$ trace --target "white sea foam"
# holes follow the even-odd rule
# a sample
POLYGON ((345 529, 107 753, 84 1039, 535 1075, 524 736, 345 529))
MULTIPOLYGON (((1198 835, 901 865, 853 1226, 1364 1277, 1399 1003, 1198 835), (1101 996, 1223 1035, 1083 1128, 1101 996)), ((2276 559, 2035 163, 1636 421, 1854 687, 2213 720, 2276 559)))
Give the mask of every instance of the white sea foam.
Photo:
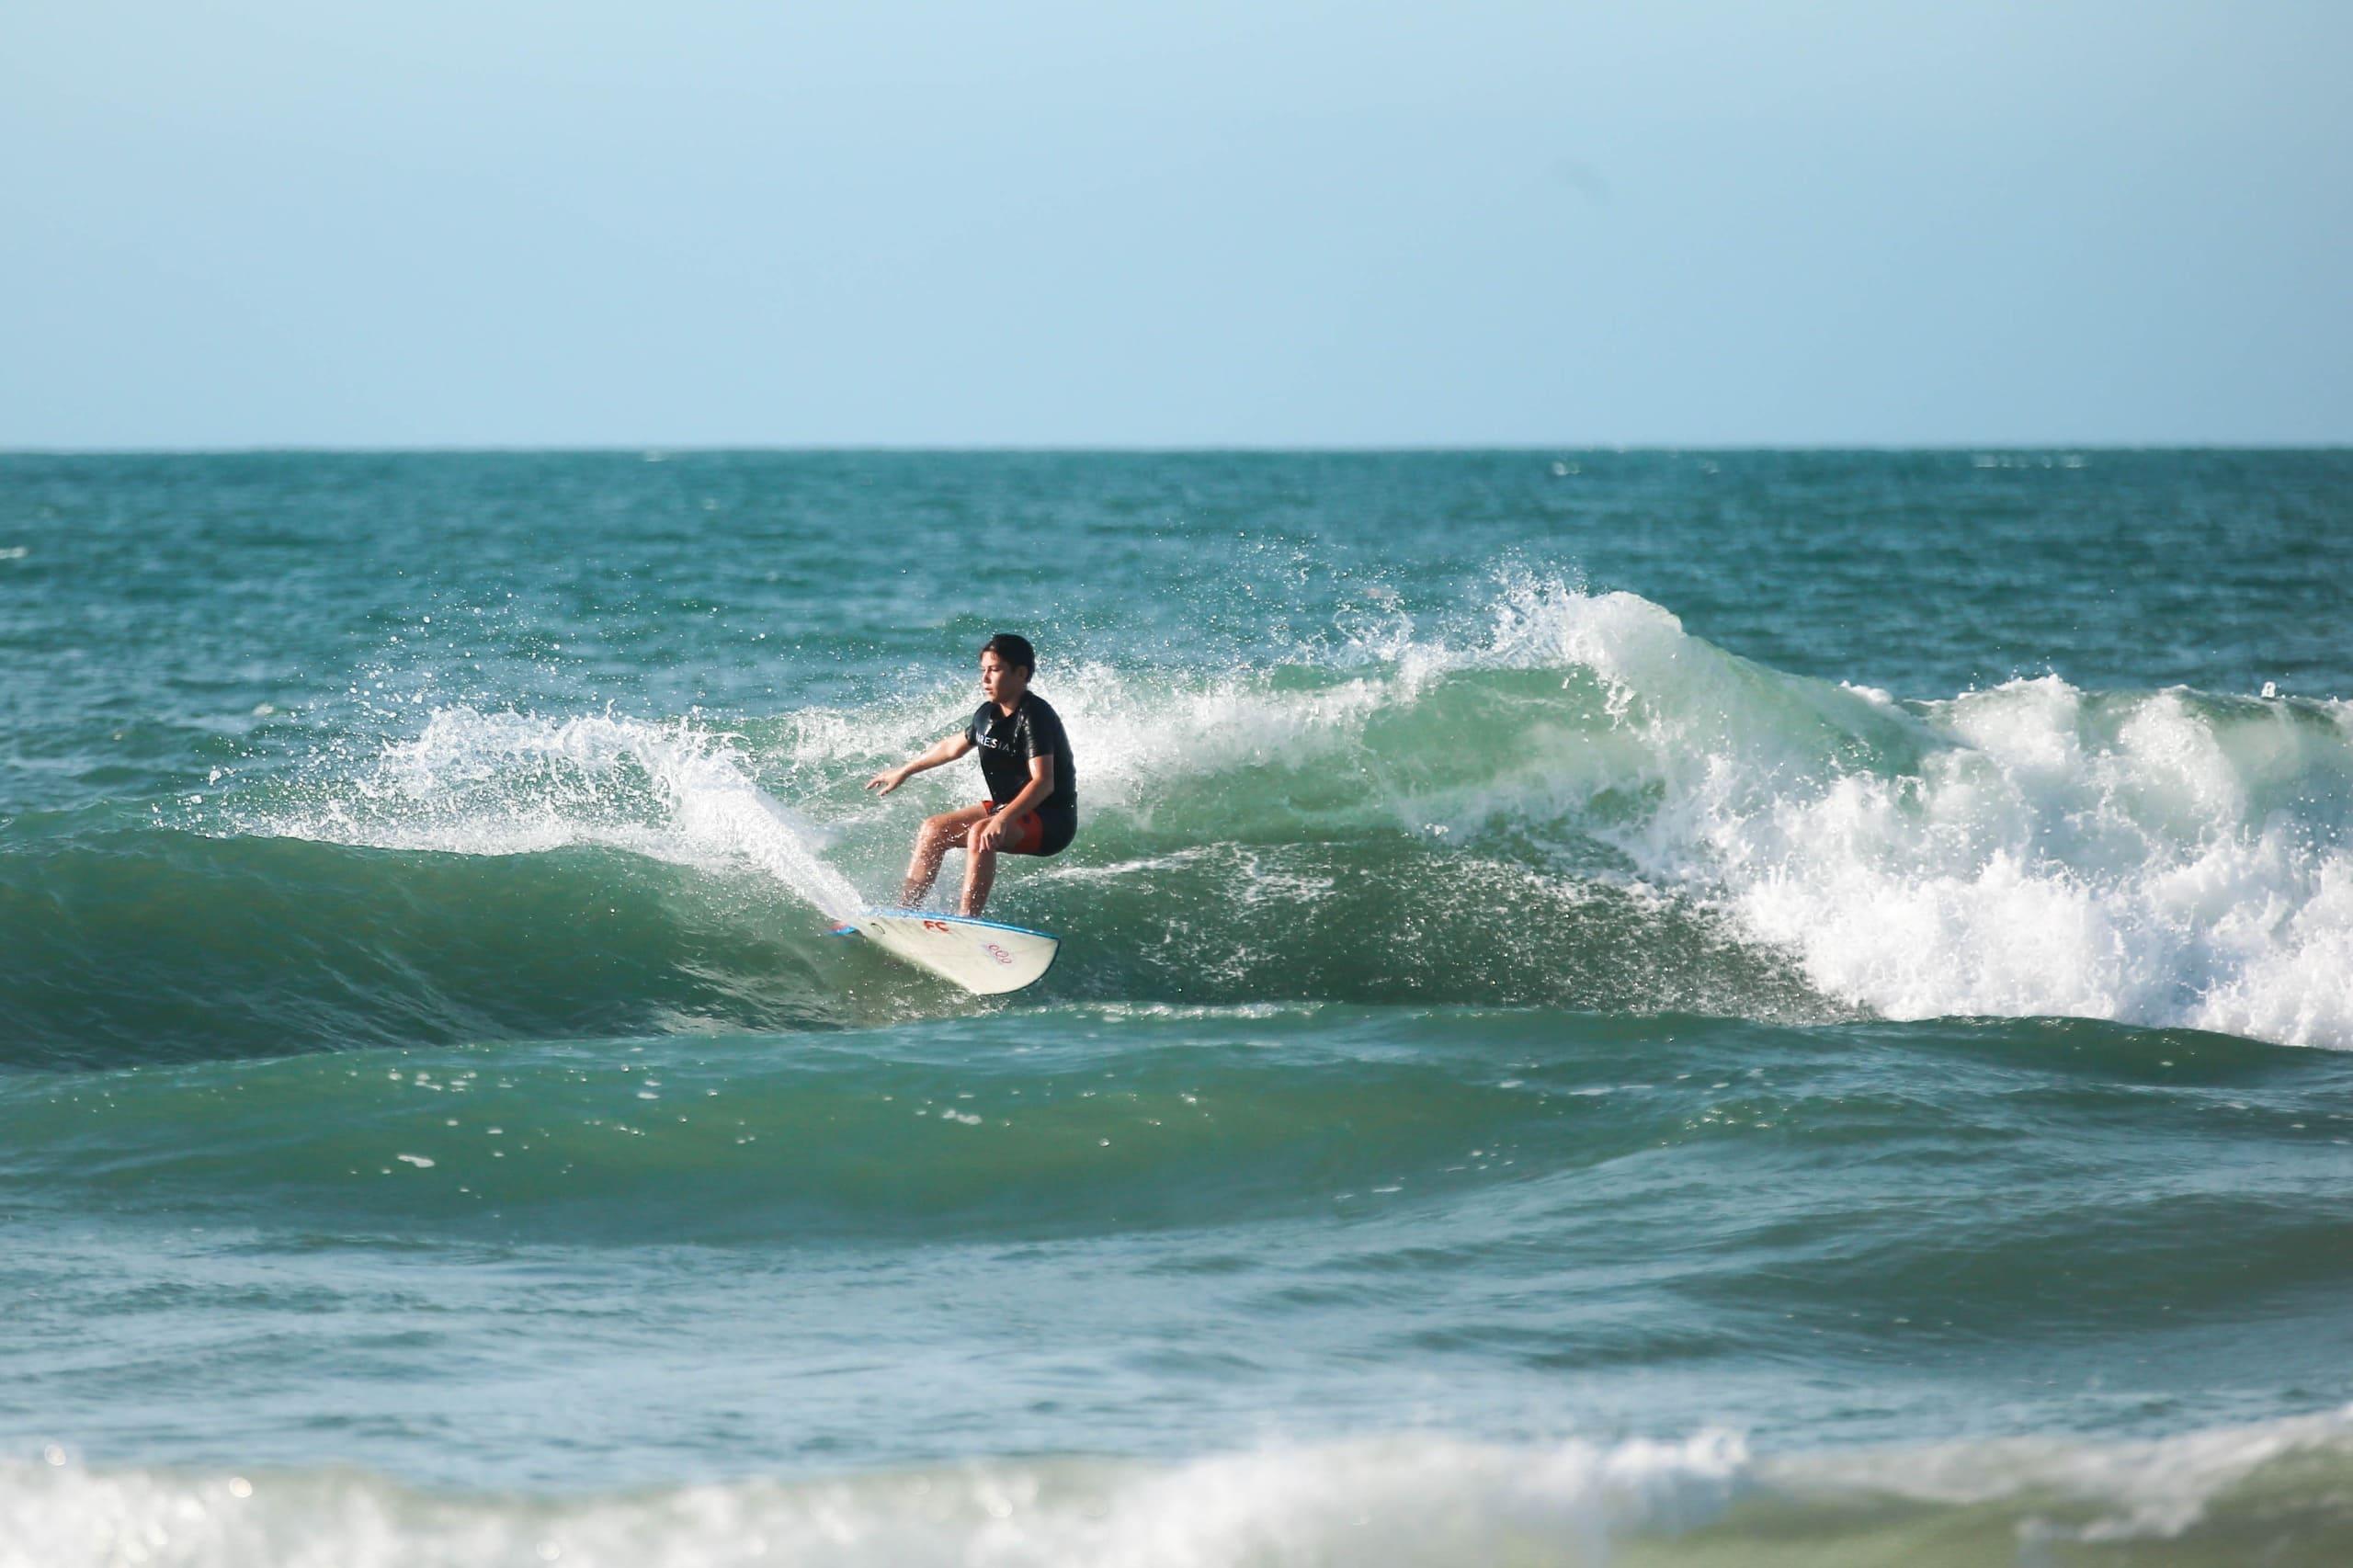
POLYGON ((1643 745, 1642 774, 1660 790, 1658 808, 1633 824, 1603 830, 1650 874, 1722 903, 1755 935, 1796 953, 1816 987, 1891 1017, 2069 1015, 2224 1030, 2295 1043, 2353 1047, 2353 862, 2345 843, 2353 748, 2346 706, 2214 700, 2178 689, 2096 696, 2048 676, 1895 712, 1884 695, 1766 671, 1686 633, 1668 612, 1634 597, 1537 590, 1512 599, 1513 623, 1492 653, 1514 659, 1552 654, 1589 670, 1609 689, 1614 726, 1643 745), (1869 741, 1880 760, 1858 765, 1840 741, 1869 741))
POLYGON ((736 736, 685 719, 660 722, 612 716, 553 717, 459 706, 434 710, 416 737, 389 744, 355 776, 316 780, 301 798, 234 819, 240 832, 375 846, 488 856, 535 853, 577 845, 599 845, 712 870, 755 869, 824 914, 838 915, 861 903, 852 884, 823 858, 824 833, 757 787, 736 736))
POLYGON ((1688 1440, 1520 1449, 1425 1438, 1219 1455, 1166 1467, 1103 1461, 991 1461, 957 1469, 796 1483, 753 1481, 565 1500, 436 1497, 351 1471, 259 1472, 247 1477, 147 1470, 95 1471, 35 1463, 0 1468, 0 1568, 65 1568, 127 1562, 204 1568, 330 1562, 349 1568, 434 1563, 560 1562, 570 1568, 662 1568, 745 1563, 1086 1565, 1106 1568, 1312 1562, 1602 1562, 1613 1535, 1699 1524, 1722 1509, 1746 1462, 1738 1438, 1710 1433, 1688 1440))
POLYGON ((563 1497, 429 1493, 354 1471, 90 1469, 53 1447, 39 1458, 0 1464, 0 1568, 69 1568, 134 1562, 166 1568, 558 1562, 575 1568, 660 1568, 753 1563, 1074 1565, 1106 1568, 1307 1563, 1611 1562, 1639 1545, 1643 1561, 1727 1561, 1745 1551, 1778 1562, 1872 1551, 1911 1561, 1972 1562, 2040 1542, 2133 1543, 2137 1561, 2165 1561, 2175 1541, 2196 1562, 2229 1561, 2232 1542, 2316 1562, 2314 1536, 2342 1539, 2349 1523, 2343 1485, 2353 1470, 2353 1421, 2341 1412, 2126 1443, 2029 1437, 1910 1448, 1755 1456, 1738 1435, 1712 1430, 1680 1439, 1506 1445, 1426 1435, 1213 1454, 1177 1462, 993 1460, 949 1468, 794 1481, 762 1479, 563 1497))

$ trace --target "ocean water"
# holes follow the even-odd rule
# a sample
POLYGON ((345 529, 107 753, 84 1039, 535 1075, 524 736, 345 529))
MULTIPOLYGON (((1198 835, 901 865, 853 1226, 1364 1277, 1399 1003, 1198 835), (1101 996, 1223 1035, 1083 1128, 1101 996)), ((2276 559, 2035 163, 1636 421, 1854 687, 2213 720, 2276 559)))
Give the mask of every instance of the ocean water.
POLYGON ((94 1563, 2344 1563, 2353 1543, 2353 453, 2092 450, 1894 453, 13 455, 0 473, 0 1568, 94 1563), (892 892, 916 820, 979 790, 968 762, 876 800, 860 782, 960 724, 981 640, 1026 631, 1077 749, 1085 822, 1064 856, 1006 868, 990 913, 1066 938, 1043 984, 983 1003, 827 933, 835 912, 892 892))

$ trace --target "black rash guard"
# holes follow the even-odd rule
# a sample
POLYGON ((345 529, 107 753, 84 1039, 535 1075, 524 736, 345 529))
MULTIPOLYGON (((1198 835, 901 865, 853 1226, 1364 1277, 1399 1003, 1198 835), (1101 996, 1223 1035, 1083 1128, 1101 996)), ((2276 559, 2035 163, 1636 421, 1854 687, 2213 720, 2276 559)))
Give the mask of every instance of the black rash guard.
POLYGON ((1026 692, 1012 715, 1004 715, 994 701, 982 703, 968 727, 968 736, 980 750, 981 765, 991 799, 1002 810, 1030 782, 1029 764, 1036 756, 1051 756, 1054 765, 1054 789, 1035 809, 1044 835, 1040 854, 1051 855, 1068 845, 1076 831, 1077 811, 1074 762, 1063 725, 1051 707, 1033 691, 1026 692))

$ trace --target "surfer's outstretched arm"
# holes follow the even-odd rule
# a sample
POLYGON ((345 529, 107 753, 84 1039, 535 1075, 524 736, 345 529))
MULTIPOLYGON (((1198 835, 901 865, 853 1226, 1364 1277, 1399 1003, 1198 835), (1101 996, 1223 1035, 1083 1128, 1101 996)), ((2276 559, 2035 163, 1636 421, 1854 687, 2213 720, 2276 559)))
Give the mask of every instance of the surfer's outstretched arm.
POLYGON ((961 733, 943 739, 916 757, 899 767, 879 772, 867 781, 865 788, 885 795, 892 791, 913 774, 931 769, 960 758, 972 750, 974 744, 968 733, 961 733))

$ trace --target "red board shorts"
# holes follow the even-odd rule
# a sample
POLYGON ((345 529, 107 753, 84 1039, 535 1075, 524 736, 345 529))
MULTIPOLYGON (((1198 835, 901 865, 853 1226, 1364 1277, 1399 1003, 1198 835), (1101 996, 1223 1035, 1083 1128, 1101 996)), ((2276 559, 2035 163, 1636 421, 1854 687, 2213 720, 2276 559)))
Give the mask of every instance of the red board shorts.
MULTIPOLYGON (((997 847, 1002 854, 1036 855, 1043 853, 1044 825, 1039 814, 1033 811, 1018 824, 1013 826, 1006 836, 999 841, 997 847)), ((993 817, 1000 807, 992 799, 979 802, 993 817)))

